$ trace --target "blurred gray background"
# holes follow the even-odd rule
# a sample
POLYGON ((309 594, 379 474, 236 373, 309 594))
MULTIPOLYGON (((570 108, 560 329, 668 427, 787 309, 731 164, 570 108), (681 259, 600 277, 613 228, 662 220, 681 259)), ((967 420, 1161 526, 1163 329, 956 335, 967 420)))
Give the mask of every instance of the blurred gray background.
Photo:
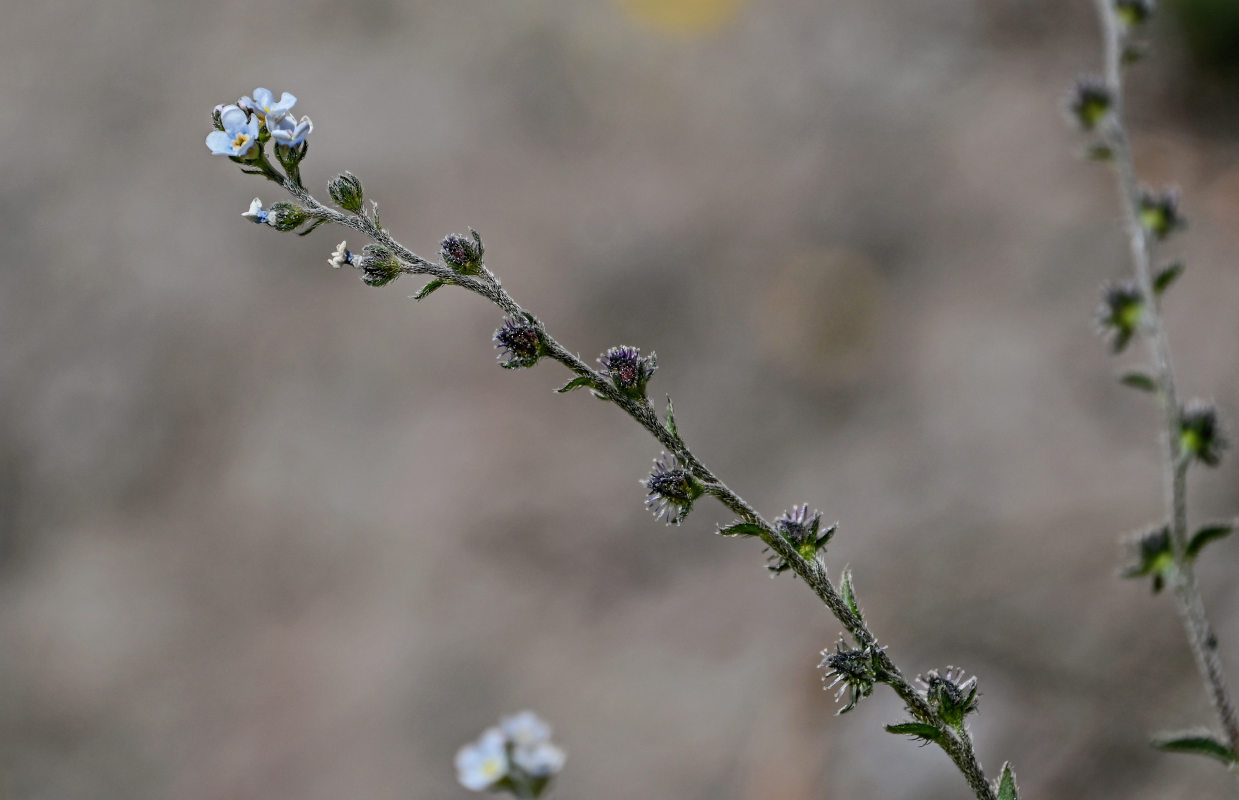
MULTIPOLYGON (((1116 577, 1119 536, 1161 515, 1153 404, 1111 380, 1119 366, 1091 330, 1098 286, 1127 270, 1111 174, 1085 161, 1061 110, 1071 80, 1100 66, 1092 2, 1076 1, 512 0, 171 3, 8 2, 0 32, 0 222, 5 252, 0 327, 0 797, 17 799, 458 798, 452 754, 500 716, 528 706, 549 718, 569 756, 556 798, 966 798, 968 791, 942 754, 882 732, 901 712, 888 691, 840 719, 814 668, 840 627, 794 579, 767 579, 758 545, 713 537, 722 508, 704 501, 680 530, 653 522, 638 484, 659 448, 628 419, 585 395, 552 395, 567 374, 554 364, 512 374, 497 369, 490 337, 500 317, 483 301, 448 289, 415 306, 412 278, 376 291, 324 263, 342 234, 325 228, 304 239, 248 224, 239 216, 255 193, 271 203, 275 188, 205 149, 211 108, 262 87, 295 93, 316 127, 303 173, 314 192, 344 168, 360 176, 398 239, 429 256, 445 233, 477 227, 507 288, 585 358, 621 342, 659 352, 654 394, 672 394, 684 436, 727 482, 770 516, 805 501, 842 525, 828 558, 833 575, 850 563, 868 620, 897 662, 912 673, 956 663, 982 679, 975 739, 989 771, 1012 759, 1027 798, 1189 798, 1234 796, 1233 779, 1208 761, 1150 753, 1148 732, 1212 721, 1171 602, 1116 577)), ((1183 255, 1189 269, 1166 304, 1183 392, 1239 410, 1239 145, 1231 4, 1181 0, 1152 25, 1153 56, 1133 72, 1131 114, 1139 166, 1148 182, 1181 185, 1192 228, 1163 252, 1183 255)), ((1215 545, 1199 573, 1233 678, 1239 680, 1236 543, 1215 545)), ((1239 502, 1234 458, 1191 480, 1196 520, 1233 514, 1239 502)))

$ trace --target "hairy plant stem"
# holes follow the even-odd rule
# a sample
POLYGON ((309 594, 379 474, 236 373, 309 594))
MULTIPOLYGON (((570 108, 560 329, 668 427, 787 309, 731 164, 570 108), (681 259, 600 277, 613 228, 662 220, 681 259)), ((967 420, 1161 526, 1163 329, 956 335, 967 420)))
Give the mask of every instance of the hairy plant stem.
POLYGON ((1216 638, 1211 629, 1187 551, 1188 535, 1186 476, 1190 459, 1180 446, 1180 407, 1177 397, 1169 343, 1153 279, 1150 238, 1140 219, 1140 188, 1123 119, 1122 82, 1123 51, 1128 37, 1114 9, 1113 0, 1095 0, 1104 43, 1104 80, 1111 96, 1110 111, 1100 130, 1112 154, 1134 275, 1144 302, 1141 329, 1153 366, 1162 421, 1163 489, 1176 567, 1170 581, 1196 663, 1230 748, 1239 753, 1239 724, 1223 673, 1216 638))
POLYGON ((610 380, 564 347, 545 330, 543 323, 515 302, 492 273, 483 267, 478 275, 464 275, 443 264, 422 259, 395 240, 371 216, 342 213, 319 203, 298 181, 263 173, 299 200, 311 218, 350 227, 386 247, 402 261, 402 273, 426 275, 483 296, 506 313, 528 319, 537 329, 544 344, 546 356, 564 365, 577 376, 587 378, 591 389, 626 412, 699 480, 706 491, 745 522, 760 527, 760 537, 814 592, 861 647, 874 650, 879 681, 890 686, 919 721, 933 724, 943 732, 938 744, 956 765, 979 800, 996 800, 995 791, 987 780, 967 734, 948 725, 877 644, 877 639, 860 617, 854 613, 830 581, 823 563, 817 558, 807 559, 745 500, 724 484, 688 447, 680 436, 661 421, 646 397, 633 398, 615 388, 610 380))

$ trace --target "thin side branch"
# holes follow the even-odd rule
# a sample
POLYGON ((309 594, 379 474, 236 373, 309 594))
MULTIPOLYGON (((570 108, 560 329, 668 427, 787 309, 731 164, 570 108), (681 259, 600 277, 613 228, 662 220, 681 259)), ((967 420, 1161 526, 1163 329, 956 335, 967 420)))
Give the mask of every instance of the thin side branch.
POLYGON ((957 766, 978 800, 996 800, 995 790, 986 777, 967 734, 948 725, 882 649, 864 621, 855 614, 827 577, 825 568, 817 558, 805 559, 784 537, 746 501, 726 485, 689 449, 680 436, 665 425, 645 397, 635 399, 614 388, 613 383, 554 339, 539 320, 518 304, 488 270, 476 275, 463 275, 444 265, 424 259, 404 247, 365 214, 345 214, 319 203, 298 181, 272 179, 299 200, 310 217, 352 228, 387 248, 402 261, 402 273, 428 275, 487 298, 503 312, 528 319, 541 333, 547 356, 567 367, 576 376, 588 378, 591 388, 627 413, 700 481, 705 490, 745 522, 759 527, 761 540, 785 562, 813 590, 861 648, 873 648, 879 680, 889 685, 918 720, 935 725, 943 734, 936 742, 957 766))

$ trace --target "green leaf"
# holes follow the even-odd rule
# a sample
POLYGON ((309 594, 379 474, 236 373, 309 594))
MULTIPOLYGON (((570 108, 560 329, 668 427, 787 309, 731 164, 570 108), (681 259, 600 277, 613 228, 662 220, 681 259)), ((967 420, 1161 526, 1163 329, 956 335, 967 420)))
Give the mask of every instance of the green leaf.
POLYGON ((325 223, 327 220, 321 217, 316 219, 307 229, 298 233, 298 236, 306 236, 313 232, 318 227, 325 223))
POLYGON ((1156 392, 1158 388, 1158 384, 1155 378, 1140 370, 1134 370, 1123 373, 1118 380, 1122 385, 1143 391, 1150 392, 1156 392))
POLYGON ((1184 270, 1184 266, 1182 262, 1173 262, 1160 270, 1154 278, 1153 283, 1153 287, 1155 295, 1160 295, 1181 275, 1184 270))
POLYGON ((1210 732, 1204 729, 1159 734, 1151 742, 1153 747, 1168 752, 1192 753, 1216 758, 1229 765, 1236 761, 1235 754, 1229 746, 1210 732))
POLYGON ((727 536, 759 536, 765 531, 760 526, 752 523, 742 522, 737 522, 725 528, 719 528, 717 531, 718 535, 727 536))
POLYGON ((1211 524, 1198 529, 1192 537, 1187 547, 1186 554, 1188 558, 1195 558, 1202 548, 1211 541, 1223 538, 1231 533, 1234 526, 1228 522, 1211 524))
POLYGON ((845 567, 842 574, 841 579, 840 593, 845 603, 859 620, 862 616, 855 596, 850 568, 845 567))
POLYGON ((562 387, 556 390, 558 393, 565 393, 591 384, 591 380, 589 376, 578 376, 570 381, 562 387))
POLYGON ((438 289, 447 284, 447 281, 440 279, 434 279, 427 283, 412 299, 419 301, 425 298, 438 289))
POLYGON ((885 730, 890 733, 898 735, 907 735, 928 742, 935 742, 940 740, 943 736, 942 730, 931 724, 916 722, 907 722, 898 724, 886 725, 885 730))
POLYGON ((997 800, 1018 800, 1018 793, 1015 776, 1012 768, 1009 762, 1005 762, 1003 766, 997 789, 997 800))
POLYGON ((679 438, 671 399, 668 394, 667 397, 666 427, 673 437, 679 438))

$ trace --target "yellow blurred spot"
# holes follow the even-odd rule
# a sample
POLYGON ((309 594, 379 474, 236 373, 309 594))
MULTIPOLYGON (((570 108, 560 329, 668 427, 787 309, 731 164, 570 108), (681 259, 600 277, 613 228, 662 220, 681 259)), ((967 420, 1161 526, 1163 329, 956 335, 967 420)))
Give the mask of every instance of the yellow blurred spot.
POLYGON ((693 35, 711 32, 733 19, 747 0, 618 0, 619 4, 634 21, 663 33, 675 35, 693 35))

